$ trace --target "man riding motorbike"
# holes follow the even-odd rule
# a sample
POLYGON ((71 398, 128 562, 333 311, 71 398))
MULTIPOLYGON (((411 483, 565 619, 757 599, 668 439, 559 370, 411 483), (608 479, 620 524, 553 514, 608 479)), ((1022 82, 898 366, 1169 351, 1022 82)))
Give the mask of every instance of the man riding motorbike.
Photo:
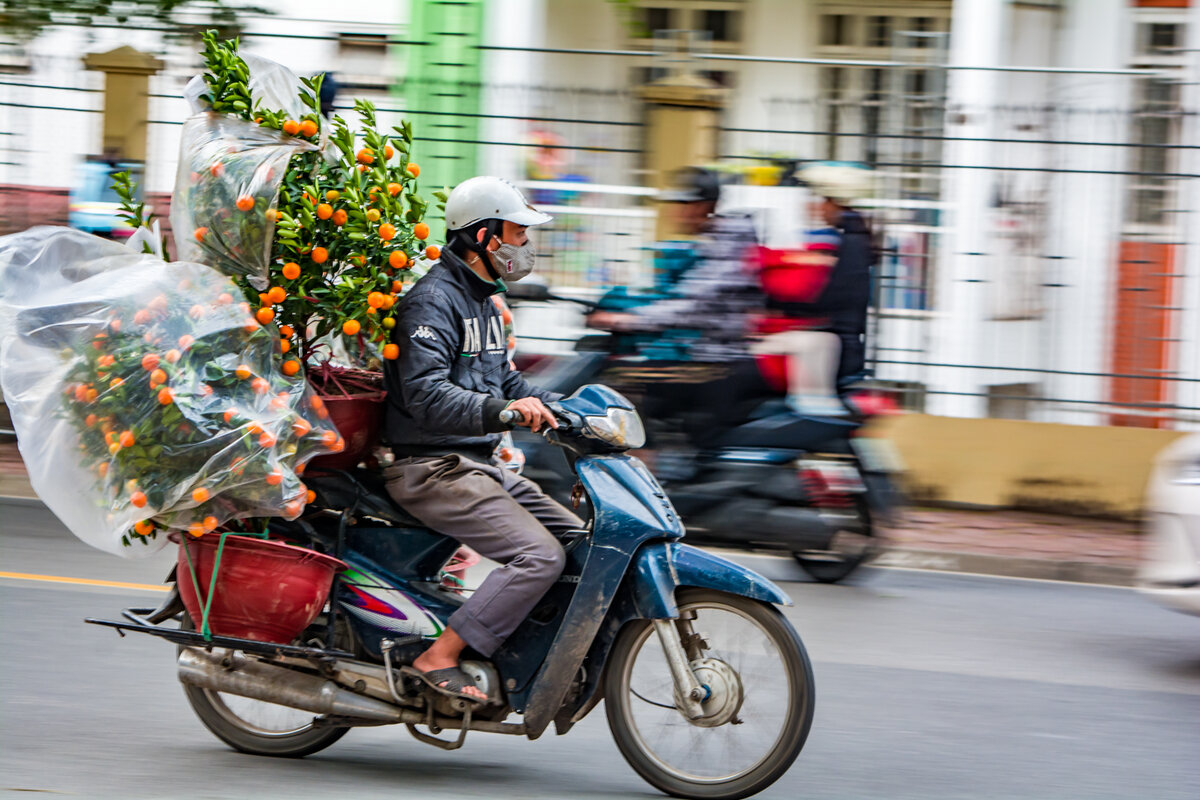
POLYGON ((546 403, 562 396, 532 387, 510 366, 502 314, 491 296, 506 289, 505 281, 521 280, 533 269, 534 254, 525 229, 553 219, 531 207, 516 187, 500 178, 484 176, 467 180, 451 191, 446 204, 447 243, 439 260, 400 302, 392 339, 400 348, 400 358, 385 364, 386 433, 397 460, 385 470, 389 495, 416 518, 501 564, 450 619, 444 633, 412 665, 417 676, 440 691, 478 700, 485 697, 457 664, 466 645, 488 658, 522 621, 563 570, 565 555, 555 535, 583 526, 578 517, 545 495, 536 484, 495 463, 492 458, 505 427, 498 417, 507 407, 521 412, 523 425, 536 432, 544 425, 558 426, 546 403))
POLYGON ((758 239, 749 215, 716 213, 721 184, 715 171, 690 166, 673 175, 675 188, 664 192, 660 199, 673 205, 673 218, 680 232, 695 238, 695 263, 673 287, 674 296, 632 309, 629 313, 596 312, 589 320, 589 326, 627 332, 674 331, 686 330, 695 333, 687 342, 687 363, 677 365, 680 380, 651 380, 637 390, 621 387, 643 399, 643 414, 650 418, 670 415, 678 409, 700 409, 705 412, 689 432, 697 439, 709 438, 723 425, 735 424, 740 400, 761 397, 764 383, 747 349, 752 319, 763 307, 762 288, 749 256, 758 239))

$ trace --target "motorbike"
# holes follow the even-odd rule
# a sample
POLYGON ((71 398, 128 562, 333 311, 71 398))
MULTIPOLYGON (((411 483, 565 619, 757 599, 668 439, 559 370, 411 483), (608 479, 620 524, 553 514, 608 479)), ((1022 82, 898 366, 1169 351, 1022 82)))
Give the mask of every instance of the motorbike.
MULTIPOLYGON (((296 521, 271 520, 269 534, 338 557, 349 567, 335 575, 328 605, 298 640, 286 645, 200 633, 174 592, 159 609, 125 609, 122 620, 86 620, 125 632, 147 633, 177 644, 177 670, 187 698, 202 723, 229 746, 250 754, 298 757, 326 749, 354 727, 401 724, 421 742, 448 750, 461 747, 469 730, 538 738, 553 724, 561 736, 602 701, 617 747, 634 770, 655 788, 677 797, 732 800, 759 792, 782 776, 802 750, 812 722, 815 689, 811 664, 799 635, 776 606, 792 605, 784 591, 752 571, 684 543, 685 531, 677 511, 649 470, 627 451, 641 446, 645 430, 631 403, 611 388, 588 384, 551 407, 559 427, 545 429, 545 439, 565 455, 577 480, 577 495, 588 499, 585 527, 561 537, 568 561, 560 579, 490 659, 466 650, 462 666, 487 696, 486 703, 447 696, 403 671, 442 630, 464 595, 441 580, 441 570, 459 546, 455 540, 422 525, 390 500, 379 472, 361 469, 305 475, 317 498, 296 521)), ((519 421, 507 410, 501 421, 519 421)))
MULTIPOLYGON (((678 418, 653 419, 656 444, 652 468, 684 520, 691 543, 790 554, 809 577, 828 584, 846 579, 882 549, 881 526, 890 519, 902 501, 893 479, 900 462, 887 441, 867 435, 865 424, 880 408, 872 391, 849 384, 839 387, 848 412, 845 417, 799 415, 768 390, 747 402, 747 410, 721 433, 698 446, 689 441, 678 418)), ((543 358, 526 377, 544 389, 567 394, 592 380, 643 383, 659 379, 645 341, 630 341, 630 334, 590 334, 579 340, 572 356, 543 358)), ((525 473, 558 499, 568 498, 573 482, 554 453, 534 438, 518 433, 515 440, 526 456, 525 473)), ((510 291, 512 303, 557 301, 576 303, 588 311, 597 309, 597 303, 554 295, 544 286, 522 284, 510 291)), ((669 342, 649 345, 667 351, 674 345, 669 342)))

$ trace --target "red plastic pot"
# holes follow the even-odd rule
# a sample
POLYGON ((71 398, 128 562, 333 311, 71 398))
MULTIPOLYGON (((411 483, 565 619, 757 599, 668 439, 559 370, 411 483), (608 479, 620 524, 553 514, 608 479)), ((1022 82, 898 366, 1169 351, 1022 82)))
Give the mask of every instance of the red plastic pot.
POLYGON ((318 469, 352 469, 367 456, 377 442, 382 422, 384 395, 380 393, 353 395, 321 395, 333 423, 345 441, 345 449, 338 453, 319 456, 311 460, 310 467, 318 469))
MULTIPOLYGON (((226 537, 209 611, 208 624, 213 634, 282 644, 291 643, 319 614, 329 596, 333 576, 347 566, 340 560, 314 551, 274 541, 231 535, 226 537)), ((199 630, 203 614, 203 602, 209 595, 220 534, 211 533, 199 537, 183 536, 178 553, 177 586, 187 611, 199 630), (189 568, 189 556, 201 589, 198 597, 189 568)))

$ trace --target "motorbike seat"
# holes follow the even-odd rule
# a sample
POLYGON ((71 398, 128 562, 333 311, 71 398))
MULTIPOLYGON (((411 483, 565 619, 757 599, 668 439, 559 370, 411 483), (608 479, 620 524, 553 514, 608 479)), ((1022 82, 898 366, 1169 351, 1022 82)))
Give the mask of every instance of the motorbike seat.
POLYGON ((855 420, 844 418, 803 416, 790 412, 760 417, 732 429, 723 434, 717 443, 720 448, 753 448, 786 449, 805 451, 814 450, 828 442, 847 438, 859 425, 855 420))

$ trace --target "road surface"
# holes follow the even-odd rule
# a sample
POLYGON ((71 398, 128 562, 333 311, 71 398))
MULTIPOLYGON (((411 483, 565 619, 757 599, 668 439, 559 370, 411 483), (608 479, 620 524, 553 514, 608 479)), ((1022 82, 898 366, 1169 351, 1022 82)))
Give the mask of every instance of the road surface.
MULTIPOLYGON (((1196 800, 1200 795, 1200 621, 1157 608, 1127 589, 880 569, 855 586, 784 583, 796 606, 785 611, 805 640, 816 671, 816 716, 808 744, 792 769, 762 798, 1031 798, 1196 800)), ((658 797, 627 767, 611 741, 601 709, 562 738, 550 734, 535 742, 473 732, 460 752, 442 752, 416 742, 401 728, 354 729, 334 747, 304 760, 274 760, 235 754, 214 738, 194 718, 173 675, 173 647, 157 640, 81 624, 85 615, 116 617, 123 606, 156 604, 160 594, 144 589, 35 579, 44 576, 151 585, 164 576, 172 558, 167 550, 145 561, 126 561, 90 549, 69 535, 42 508, 0 504, 0 658, 0 794, 38 793, 86 798, 569 798, 658 797)))

